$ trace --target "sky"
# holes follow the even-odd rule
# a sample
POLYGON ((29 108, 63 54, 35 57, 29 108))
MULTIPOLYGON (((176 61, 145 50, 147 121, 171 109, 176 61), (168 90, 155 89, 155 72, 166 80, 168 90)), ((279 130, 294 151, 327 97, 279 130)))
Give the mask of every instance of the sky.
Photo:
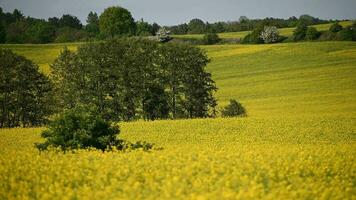
POLYGON ((151 23, 156 22, 162 25, 174 25, 184 23, 194 18, 199 18, 205 21, 213 22, 220 21, 234 21, 238 20, 240 16, 246 16, 251 19, 256 18, 274 17, 283 18, 287 18, 291 16, 299 16, 303 14, 307 14, 324 19, 356 19, 356 0, 213 0, 117 0, 0 0, 0 6, 4 11, 11 12, 16 8, 23 12, 24 16, 47 19, 54 16, 59 17, 64 14, 70 14, 76 16, 85 24, 85 20, 89 12, 93 11, 99 14, 106 8, 110 6, 119 6, 127 8, 132 13, 133 17, 137 20, 142 18, 151 23))

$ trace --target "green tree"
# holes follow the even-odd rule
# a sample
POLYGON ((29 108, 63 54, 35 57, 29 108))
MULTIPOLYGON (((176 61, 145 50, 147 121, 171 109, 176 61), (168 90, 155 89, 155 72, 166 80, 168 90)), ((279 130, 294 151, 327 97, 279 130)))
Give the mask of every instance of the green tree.
POLYGON ((99 25, 99 18, 96 12, 90 12, 87 17, 87 21, 86 19, 87 24, 85 28, 85 29, 89 34, 92 37, 96 37, 99 33, 100 32, 99 25))
POLYGON ((313 27, 308 27, 306 34, 305 39, 311 41, 311 40, 315 40, 319 38, 321 34, 318 30, 317 32, 317 29, 313 27))
POLYGON ((82 25, 80 21, 77 17, 67 14, 63 15, 58 21, 59 28, 60 27, 69 27, 75 29, 81 29, 82 27, 82 25))
POLYGON ((208 33, 204 35, 203 39, 203 43, 207 45, 210 45, 215 44, 221 41, 221 39, 218 34, 214 33, 208 33))
POLYGON ((305 39, 308 28, 308 26, 302 21, 301 21, 293 32, 293 40, 296 41, 304 40, 305 39))
POLYGON ((245 116, 246 114, 246 110, 237 100, 231 99, 229 105, 226 106, 221 112, 222 116, 224 117, 228 117, 245 116))
POLYGON ((53 41, 55 37, 55 28, 48 23, 43 20, 39 20, 39 21, 34 22, 28 29, 26 33, 27 37, 26 42, 31 43, 48 43, 53 41))
POLYGON ((5 43, 6 41, 6 31, 4 26, 1 22, 0 20, 0 43, 5 43))
POLYGON ((336 33, 342 30, 344 28, 337 22, 335 23, 334 23, 330 26, 329 31, 333 33, 336 33))
POLYGON ((192 34, 196 34, 205 33, 206 29, 206 25, 202 20, 198 19, 192 19, 188 24, 188 32, 192 34))
POLYGON ((99 20, 100 30, 102 33, 107 35, 108 36, 113 37, 117 35, 132 35, 135 33, 135 29, 136 29, 134 20, 131 14, 127 9, 120 7, 110 7, 106 9, 105 9, 103 13, 101 15, 99 20))
POLYGON ((0 67, 1 71, 0 78, 0 127, 11 127, 22 126, 26 127, 31 126, 38 126, 44 124, 52 113, 53 109, 52 105, 53 101, 52 96, 52 85, 48 78, 38 70, 38 66, 21 56, 15 54, 9 50, 0 50, 0 67))
POLYGON ((152 26, 147 22, 143 21, 143 19, 139 20, 136 24, 136 35, 141 36, 148 36, 152 35, 152 26))
POLYGON ((262 38, 261 37, 261 33, 263 32, 264 28, 264 26, 262 25, 260 25, 256 27, 252 32, 245 36, 243 40, 242 39, 242 43, 247 44, 263 44, 264 42, 262 38))
POLYGON ((9 25, 6 29, 6 42, 9 43, 25 43, 26 41, 26 33, 28 29, 28 25, 24 20, 20 20, 10 24, 9 25))

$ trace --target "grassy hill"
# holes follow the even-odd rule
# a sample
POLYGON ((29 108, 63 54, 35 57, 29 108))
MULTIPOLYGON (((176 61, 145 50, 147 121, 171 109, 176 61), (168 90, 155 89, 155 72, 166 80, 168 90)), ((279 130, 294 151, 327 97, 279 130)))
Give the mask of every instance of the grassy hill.
MULTIPOLYGON (((218 34, 220 38, 225 39, 229 39, 244 38, 248 33, 249 35, 250 31, 243 31, 241 32, 232 32, 222 33, 218 34)), ((199 39, 203 38, 204 34, 186 34, 184 35, 173 35, 174 38, 186 38, 199 39)), ((292 35, 295 28, 295 27, 291 28, 285 28, 279 29, 281 35, 286 36, 290 36, 292 35)), ((313 27, 318 28, 316 29, 320 31, 324 31, 328 30, 331 25, 332 24, 322 24, 318 25, 314 25, 313 27)), ((341 24, 344 28, 345 27, 352 24, 352 22, 350 21, 344 21, 339 23, 341 24)))
MULTIPOLYGON (((267 45, 229 45, 203 46, 212 60, 208 67, 219 88, 217 95, 220 107, 225 105, 230 98, 237 98, 247 107, 249 118, 225 119, 165 120, 161 121, 120 123, 123 138, 134 142, 140 140, 150 142, 163 149, 150 152, 103 153, 98 151, 80 151, 74 154, 70 153, 63 154, 54 152, 38 154, 32 143, 41 141, 39 134, 43 129, 0 129, 0 199, 77 199, 244 199, 353 199, 355 191, 356 163, 356 42, 311 42, 267 45)), ((48 64, 53 61, 63 45, 6 45, 19 53, 34 60, 48 73, 48 64)), ((75 49, 77 44, 69 44, 70 48, 75 49)))

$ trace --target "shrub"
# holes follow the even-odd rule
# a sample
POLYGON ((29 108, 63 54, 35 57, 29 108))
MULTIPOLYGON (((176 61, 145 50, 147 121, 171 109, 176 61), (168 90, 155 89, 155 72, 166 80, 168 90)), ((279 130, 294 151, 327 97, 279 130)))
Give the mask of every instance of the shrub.
POLYGON ((259 26, 246 36, 244 38, 242 41, 243 44, 260 44, 264 43, 263 39, 260 36, 261 32, 263 31, 263 27, 261 26, 259 26))
POLYGON ((231 99, 230 102, 230 104, 225 107, 221 112, 223 117, 231 117, 240 116, 244 116, 246 115, 246 111, 245 109, 237 100, 231 99))
POLYGON ((279 41, 280 35, 279 37, 279 32, 277 28, 278 27, 272 26, 265 26, 263 31, 260 33, 260 37, 264 42, 264 43, 268 44, 271 43, 275 43, 279 41))
POLYGON ((114 125, 100 117, 100 115, 87 107, 78 107, 67 111, 66 111, 61 114, 50 123, 48 129, 42 132, 41 136, 47 140, 43 143, 38 143, 34 145, 40 150, 45 150, 51 147, 59 147, 63 150, 69 150, 85 148, 94 148, 104 150, 116 148, 118 150, 123 150, 129 148, 142 148, 147 150, 153 147, 149 144, 140 142, 136 144, 132 144, 118 139, 117 137, 120 132, 119 127, 114 125))
POLYGON ((322 32, 320 38, 319 36, 319 40, 324 41, 328 41, 337 39, 336 38, 336 33, 331 32, 329 31, 324 31, 326 32, 322 32))
POLYGON ((219 34, 213 33, 209 33, 205 34, 203 39, 203 43, 207 45, 212 45, 217 43, 221 41, 221 40, 218 35, 219 34))
POLYGON ((307 40, 315 40, 319 38, 321 34, 321 33, 317 31, 317 29, 313 27, 309 27, 307 30, 305 38, 307 40))
POLYGON ((342 30, 344 28, 337 22, 333 24, 332 24, 329 29, 330 32, 336 33, 342 30))
POLYGON ((308 28, 306 24, 302 22, 301 21, 293 32, 293 40, 296 41, 304 40, 306 36, 307 30, 308 28))
POLYGON ((354 37, 355 33, 355 31, 350 28, 352 27, 349 27, 345 28, 337 33, 336 35, 336 39, 342 41, 352 41, 354 37))

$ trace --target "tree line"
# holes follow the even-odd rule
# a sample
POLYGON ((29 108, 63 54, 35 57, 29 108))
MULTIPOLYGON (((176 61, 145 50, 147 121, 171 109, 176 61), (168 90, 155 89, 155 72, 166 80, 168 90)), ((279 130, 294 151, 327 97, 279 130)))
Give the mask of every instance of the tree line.
POLYGON ((286 42, 311 41, 317 40, 322 41, 356 41, 356 22, 353 22, 350 26, 343 27, 337 22, 333 23, 328 30, 324 31, 318 31, 314 26, 308 26, 308 24, 302 21, 300 21, 294 30, 292 35, 288 37, 283 36, 279 35, 278 28, 268 23, 262 23, 246 36, 242 39, 241 43, 250 44, 256 44, 286 42))
POLYGON ((151 24, 142 20, 135 21, 129 11, 120 7, 111 7, 106 9, 100 16, 94 12, 89 13, 86 20, 86 25, 83 25, 78 18, 69 14, 65 14, 60 17, 51 17, 46 20, 29 17, 25 17, 17 8, 12 13, 3 11, 0 6, 0 43, 50 43, 54 42, 58 43, 65 42, 83 41, 100 40, 120 35, 141 36, 154 36, 160 27, 157 23, 151 24))
MULTIPOLYGON (((107 8, 99 15, 93 11, 89 13, 86 20, 86 25, 83 25, 78 18, 69 14, 63 14, 60 18, 52 17, 46 20, 29 17, 25 17, 20 11, 16 9, 11 13, 5 12, 0 8, 0 43, 47 43, 56 42, 56 43, 67 42, 101 40, 118 36, 154 36, 162 26, 156 23, 150 24, 142 19, 135 21, 129 11, 124 8, 116 6, 107 8)), ((164 27, 169 30, 172 34, 196 34, 246 31, 251 31, 257 28, 262 24, 268 24, 277 28, 296 27, 301 21, 309 26, 317 24, 330 23, 330 20, 324 20, 308 15, 303 15, 299 17, 291 17, 287 19, 272 18, 258 19, 249 19, 244 16, 240 17, 238 21, 209 23, 205 22, 200 19, 193 19, 188 22, 174 26, 164 27)))
POLYGON ((213 95, 217 89, 210 73, 204 70, 209 60, 205 53, 197 47, 172 43, 163 44, 143 39, 123 38, 102 42, 84 44, 74 53, 65 48, 52 65, 52 72, 48 78, 38 71, 38 67, 30 61, 7 50, 0 50, 1 84, 0 90, 1 118, 0 127, 35 126, 45 123, 48 118, 54 114, 62 111, 84 105, 94 108, 98 114, 106 120, 115 121, 128 121, 138 119, 154 120, 159 119, 194 118, 211 117, 215 115, 217 102, 213 95))
POLYGON ((250 19, 245 16, 241 16, 238 21, 223 22, 219 22, 213 23, 205 22, 200 19, 193 19, 186 23, 168 27, 172 34, 202 34, 214 32, 213 33, 233 32, 248 31, 252 31, 263 23, 280 28, 296 27, 301 21, 309 26, 312 25, 329 23, 333 20, 324 20, 308 15, 302 15, 298 18, 294 16, 287 19, 276 18, 254 19, 250 19))

